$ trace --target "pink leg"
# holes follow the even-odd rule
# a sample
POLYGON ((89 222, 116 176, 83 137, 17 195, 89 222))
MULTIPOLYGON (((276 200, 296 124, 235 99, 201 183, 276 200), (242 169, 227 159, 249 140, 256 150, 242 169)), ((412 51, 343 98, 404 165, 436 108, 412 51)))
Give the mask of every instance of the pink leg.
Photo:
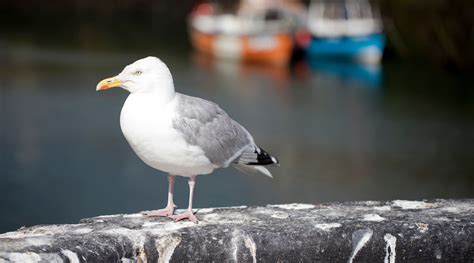
POLYGON ((189 187, 189 203, 188 210, 185 212, 181 214, 177 215, 172 215, 169 217, 173 219, 176 221, 185 220, 183 219, 188 219, 193 222, 196 223, 198 223, 198 221, 196 217, 193 213, 192 209, 193 195, 195 183, 195 176, 191 176, 188 181, 189 187))
POLYGON ((175 176, 173 175, 169 175, 168 178, 169 183, 168 198, 167 206, 163 209, 150 211, 145 211, 141 213, 144 215, 150 217, 164 217, 168 216, 173 215, 175 207, 176 207, 173 201, 173 196, 174 184, 175 176))

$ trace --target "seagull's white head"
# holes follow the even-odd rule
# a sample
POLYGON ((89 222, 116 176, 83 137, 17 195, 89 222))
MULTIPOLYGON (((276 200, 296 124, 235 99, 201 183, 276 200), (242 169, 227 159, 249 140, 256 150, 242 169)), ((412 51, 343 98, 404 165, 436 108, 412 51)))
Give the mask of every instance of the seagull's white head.
POLYGON ((174 93, 174 88, 172 76, 166 64, 159 59, 151 56, 136 61, 123 69, 121 73, 114 77, 108 78, 103 80, 98 83, 96 90, 103 90, 115 87, 120 87, 132 93, 163 93, 167 94, 174 93))

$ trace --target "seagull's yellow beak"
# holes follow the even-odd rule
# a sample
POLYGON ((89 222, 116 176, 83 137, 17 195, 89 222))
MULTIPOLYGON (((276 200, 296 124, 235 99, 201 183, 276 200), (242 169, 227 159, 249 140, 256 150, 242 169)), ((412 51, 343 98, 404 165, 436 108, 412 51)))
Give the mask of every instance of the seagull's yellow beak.
POLYGON ((122 85, 122 81, 118 79, 116 78, 118 77, 113 77, 102 80, 98 83, 96 89, 97 91, 109 89, 115 87, 119 87, 122 85))

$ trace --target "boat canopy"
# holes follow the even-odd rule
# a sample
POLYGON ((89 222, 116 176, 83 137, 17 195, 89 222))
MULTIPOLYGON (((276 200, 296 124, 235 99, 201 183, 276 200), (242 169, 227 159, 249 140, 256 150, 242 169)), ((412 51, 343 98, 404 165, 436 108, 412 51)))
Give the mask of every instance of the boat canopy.
POLYGON ((281 32, 290 32, 295 30, 301 23, 301 14, 304 14, 304 10, 301 5, 301 9, 296 8, 290 9, 282 4, 276 4, 281 1, 275 1, 275 4, 267 5, 265 1, 248 1, 241 1, 235 10, 224 9, 216 2, 209 2, 198 5, 191 14, 190 19, 190 24, 192 28, 201 32, 211 34, 236 35, 252 35, 271 34, 281 32))
POLYGON ((368 0, 348 0, 342 1, 318 0, 314 0, 310 3, 307 20, 307 27, 311 34, 317 37, 331 38, 344 37, 354 37, 363 36, 380 33, 383 29, 379 13, 377 9, 373 8, 368 0))

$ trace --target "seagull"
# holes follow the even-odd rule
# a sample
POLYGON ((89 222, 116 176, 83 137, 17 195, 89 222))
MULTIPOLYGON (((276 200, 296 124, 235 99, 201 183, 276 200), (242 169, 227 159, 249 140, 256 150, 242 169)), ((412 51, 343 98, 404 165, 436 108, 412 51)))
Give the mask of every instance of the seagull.
POLYGON ((101 91, 116 87, 120 87, 130 92, 121 110, 120 121, 121 130, 131 147, 141 160, 151 167, 169 174, 168 179, 169 186, 167 206, 163 209, 143 212, 144 216, 155 217, 169 217, 177 221, 187 219, 195 223, 199 223, 192 210, 193 194, 197 175, 211 174, 215 168, 225 168, 231 165, 246 174, 259 174, 272 177, 271 173, 265 166, 279 164, 278 160, 269 154, 255 143, 253 138, 245 128, 231 118, 217 104, 207 100, 182 94, 175 91, 172 75, 167 65, 158 58, 150 56, 136 61, 123 69, 117 76, 104 79, 98 83, 96 90, 101 91), (176 206, 173 201, 174 182, 176 176, 188 177, 189 191, 189 206, 185 213, 174 215, 176 206))

